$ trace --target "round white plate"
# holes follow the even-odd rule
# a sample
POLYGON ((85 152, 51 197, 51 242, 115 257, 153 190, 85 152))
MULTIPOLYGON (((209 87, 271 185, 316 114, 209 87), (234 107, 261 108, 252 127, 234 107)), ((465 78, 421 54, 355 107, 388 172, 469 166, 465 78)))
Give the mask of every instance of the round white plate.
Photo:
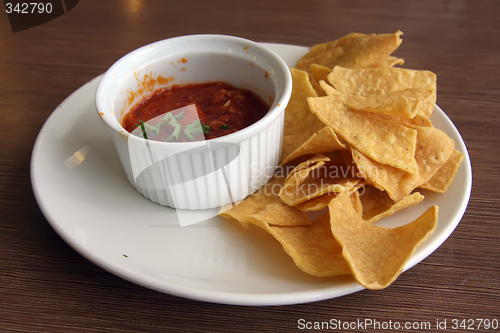
MULTIPOLYGON (((31 180, 36 199, 46 218, 59 235, 78 252, 99 266, 123 278, 148 288, 183 297, 210 302, 243 305, 278 305, 302 303, 338 297, 363 289, 351 277, 319 278, 301 272, 271 236, 254 226, 246 230, 237 224, 216 216, 203 222, 181 227, 176 211, 151 202, 136 191, 127 180, 110 136, 100 121, 94 106, 94 95, 100 76, 80 88, 66 99, 47 120, 37 138, 31 159, 31 180)), ((402 225, 414 220, 430 206, 436 204, 440 207, 438 226, 433 234, 417 250, 406 266, 405 270, 417 264, 439 247, 451 234, 461 219, 468 203, 472 180, 470 163, 466 148, 460 134, 442 110, 436 107, 432 117, 434 126, 441 129, 456 141, 456 148, 464 154, 465 158, 448 192, 444 194, 425 192, 424 202, 385 219, 380 225, 391 226, 402 225)), ((278 44, 264 44, 280 55, 291 67, 308 50, 304 47, 278 44)), ((201 217, 192 215, 193 222, 201 217)))

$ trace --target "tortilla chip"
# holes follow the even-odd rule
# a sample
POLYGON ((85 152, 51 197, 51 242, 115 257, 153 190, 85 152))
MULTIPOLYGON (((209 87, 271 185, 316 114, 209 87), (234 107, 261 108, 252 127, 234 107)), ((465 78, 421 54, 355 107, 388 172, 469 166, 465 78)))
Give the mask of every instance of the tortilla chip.
POLYGON ((330 68, 332 68, 336 66, 341 58, 345 53, 341 46, 327 51, 323 53, 320 53, 315 56, 311 58, 303 58, 298 61, 296 65, 296 68, 301 70, 308 71, 311 64, 316 63, 316 64, 330 68))
POLYGON ((330 127, 326 126, 315 133, 306 141, 294 151, 284 158, 280 165, 282 165, 291 161, 292 161, 301 156, 312 154, 317 154, 330 152, 342 149, 347 149, 346 145, 341 142, 333 130, 330 127))
POLYGON ((356 280, 364 287, 370 289, 383 289, 390 285, 402 272, 405 265, 416 249, 436 228, 438 210, 437 206, 433 206, 417 219, 409 224, 394 228, 386 228, 372 225, 363 220, 354 209, 347 193, 342 193, 329 203, 330 222, 333 235, 342 248, 342 254, 356 280))
POLYGON ((219 215, 228 218, 233 218, 237 220, 246 228, 248 224, 246 217, 251 216, 255 216, 269 224, 274 225, 297 226, 311 225, 312 222, 305 213, 284 203, 279 197, 279 193, 286 178, 273 177, 270 181, 255 193, 237 204, 232 208, 228 210, 224 209, 219 212, 219 215))
POLYGON ((287 181, 296 174, 304 170, 310 171, 311 168, 316 168, 325 164, 323 163, 331 160, 331 159, 325 155, 321 154, 318 154, 314 156, 297 165, 287 176, 285 182, 287 181))
POLYGON ((324 81, 320 81, 320 85, 324 92, 329 96, 334 96, 345 105, 350 108, 357 110, 370 112, 387 115, 386 119, 401 122, 411 122, 408 118, 412 119, 418 116, 426 120, 430 123, 429 117, 434 107, 435 99, 435 94, 431 90, 421 89, 410 89, 384 94, 378 94, 362 96, 363 95, 354 95, 340 92, 328 84, 324 81), (398 118, 393 119, 394 116, 398 118))
POLYGON ((302 163, 298 166, 289 174, 279 195, 282 200, 287 204, 291 206, 295 206, 299 204, 324 195, 330 193, 338 193, 344 191, 348 191, 362 180, 360 178, 348 177, 343 177, 342 173, 349 173, 340 153, 337 160, 333 160, 321 154, 319 154, 310 160, 302 163))
POLYGON ((312 46, 308 53, 307 53, 300 59, 308 59, 316 57, 319 54, 324 53, 337 48, 337 47, 341 47, 345 44, 350 42, 356 39, 367 36, 366 34, 360 33, 351 33, 347 35, 336 40, 318 44, 312 46))
POLYGON ((344 99, 348 102, 353 100, 354 105, 345 104, 353 109, 382 113, 402 115, 408 118, 412 118, 417 114, 429 118, 433 110, 436 100, 436 77, 432 72, 426 71, 418 71, 396 68, 351 69, 336 67, 328 76, 328 81, 335 87, 336 91, 332 89, 333 87, 320 84, 325 91, 327 95, 342 94, 350 98, 344 99), (374 105, 386 106, 385 111, 370 110, 374 105), (391 111, 391 107, 404 107, 409 110, 405 112, 399 111, 391 111), (357 102, 359 100, 364 102, 365 98, 373 101, 369 104, 357 102), (359 96, 355 99, 352 95, 359 96))
POLYGON ((417 148, 415 153, 415 157, 418 168, 418 173, 412 174, 390 166, 379 163, 371 159, 353 147, 351 147, 352 157, 358 168, 360 175, 371 185, 388 192, 393 201, 397 202, 407 196, 416 188, 427 182, 446 162, 454 149, 454 141, 443 132, 433 127, 420 127, 416 129, 417 133, 417 148))
MULTIPOLYGON (((349 43, 355 40, 366 36, 365 34, 357 33, 352 33, 333 41, 325 43, 317 44, 311 47, 310 51, 306 54, 300 59, 297 61, 296 68, 306 71, 309 70, 309 66, 313 63, 316 63, 325 66, 327 66, 323 64, 330 63, 334 63, 344 52, 342 48, 344 45, 349 43)), ((335 66, 331 66, 332 69, 335 66)))
POLYGON ((311 85, 315 91, 318 97, 326 96, 325 92, 324 91, 319 84, 319 83, 313 76, 308 73, 309 80, 311 85))
POLYGON ((282 154, 281 155, 283 161, 315 133, 325 126, 315 115, 311 113, 307 102, 307 98, 317 96, 317 95, 310 83, 306 72, 291 68, 292 79, 293 81, 292 93, 290 101, 286 108, 285 112, 283 140, 282 154))
POLYGON ((351 68, 357 68, 374 67, 384 62, 400 45, 402 32, 399 31, 392 34, 375 34, 367 35, 356 33, 350 34, 338 40, 313 46, 309 52, 298 61, 296 67, 305 71, 309 70, 310 65, 314 63, 333 69, 336 65, 351 68))
POLYGON ((291 99, 287 106, 285 113, 284 126, 284 136, 295 135, 311 126, 315 127, 315 130, 311 134, 324 126, 317 118, 315 115, 311 114, 307 101, 307 98, 317 96, 314 90, 311 86, 306 72, 292 68, 290 68, 293 83, 291 99))
POLYGON ((417 114, 415 117, 411 118, 407 118, 407 117, 390 115, 378 114, 379 117, 386 120, 392 121, 407 127, 415 129, 415 128, 420 127, 433 127, 431 120, 425 116, 424 116, 417 114))
POLYGON ((392 67, 396 65, 403 65, 404 63, 404 59, 395 57, 394 56, 390 56, 378 63, 374 66, 372 67, 392 67))
POLYGON ((328 207, 329 202, 334 199, 337 195, 337 193, 333 192, 331 192, 309 200, 300 203, 295 206, 294 207, 304 212, 309 212, 320 211, 328 207))
POLYGON ((387 193, 376 188, 372 186, 368 185, 363 188, 360 197, 362 208, 362 216, 364 220, 368 220, 377 215, 385 211, 395 204, 387 193))
POLYGON ((340 103, 333 97, 327 96, 328 97, 307 98, 312 112, 316 114, 321 121, 332 128, 339 136, 351 145, 377 162, 392 166, 414 174, 418 172, 417 164, 414 157, 417 132, 414 130, 396 123, 382 119, 371 113, 353 110, 346 107, 340 103))
POLYGON ((325 92, 321 87, 319 83, 320 81, 325 80, 327 79, 327 75, 331 72, 330 68, 313 63, 313 64, 310 65, 309 70, 309 79, 312 86, 316 92, 319 97, 323 96, 327 96, 325 92))
MULTIPOLYGON (((350 68, 364 68, 376 66, 384 60, 398 48, 402 41, 400 37, 403 33, 400 31, 395 32, 397 33, 365 36, 355 39, 351 42, 344 45, 343 47, 344 53, 337 61, 335 65, 350 68)), ((329 66, 326 64, 321 64, 332 68, 335 66, 329 66)))
POLYGON ((390 67, 370 68, 362 68, 354 69, 337 66, 333 70, 328 76, 329 83, 339 91, 347 94, 364 96, 380 94, 385 95, 396 92, 411 89, 418 89, 436 91, 436 75, 430 71, 418 70, 411 70, 407 69, 390 67))
POLYGON ((372 224, 383 218, 393 215, 393 214, 406 208, 417 204, 423 201, 424 196, 417 192, 414 193, 404 198, 396 203, 393 202, 389 195, 385 191, 381 191, 371 186, 367 186, 362 190, 364 190, 360 197, 362 208, 362 216, 364 220, 371 224, 372 224))
POLYGON ((299 226, 293 227, 273 226, 261 221, 257 220, 253 217, 249 217, 249 222, 258 226, 267 231, 280 242, 284 250, 293 260, 297 267, 309 274, 321 277, 330 276, 334 276, 350 274, 350 271, 342 255, 342 249, 333 237, 330 228, 329 215, 327 211, 326 213, 317 218, 311 226, 299 226))
POLYGON ((464 157, 464 155, 455 149, 447 161, 432 177, 428 182, 419 187, 425 189, 432 191, 441 193, 445 193, 455 177, 457 171, 464 157))
MULTIPOLYGON (((329 203, 337 196, 338 192, 330 192, 298 204, 294 207, 304 212, 308 212, 319 211, 327 208, 329 203)), ((366 182, 361 181, 346 191, 349 193, 354 207, 359 214, 362 214, 362 205, 360 200, 360 196, 358 190, 366 185, 366 182)))
POLYGON ((357 190, 350 194, 350 198, 353 209, 361 216, 362 216, 363 212, 363 208, 359 193, 357 190))
POLYGON ((314 63, 312 64, 311 64, 309 68, 309 72, 310 72, 312 77, 318 82, 322 81, 326 81, 327 79, 328 74, 332 71, 332 69, 325 66, 322 66, 314 63))
POLYGON ((417 116, 419 104, 417 99, 406 96, 411 94, 412 90, 408 91, 411 93, 403 92, 397 92, 386 95, 381 94, 365 96, 342 93, 326 83, 325 81, 320 81, 320 85, 327 95, 333 97, 344 105, 352 109, 356 110, 404 117, 407 118, 412 118, 417 116))
POLYGON ((435 89, 430 89, 430 92, 427 97, 423 100, 421 100, 421 102, 420 106, 418 110, 418 115, 420 115, 429 119, 434 109, 434 107, 436 103, 437 94, 435 89))
POLYGON ((393 34, 371 35, 353 33, 334 41, 313 46, 297 63, 297 69, 291 68, 293 83, 292 96, 285 113, 283 141, 280 164, 288 165, 278 170, 270 181, 256 193, 237 204, 224 207, 218 214, 227 218, 235 218, 245 227, 252 224, 265 230, 280 242, 286 252, 300 269, 315 276, 330 276, 352 274, 361 285, 370 289, 382 289, 391 284, 401 272, 417 246, 436 228, 438 207, 434 206, 413 222, 393 229, 374 226, 375 222, 423 200, 423 195, 413 190, 418 187, 444 193, 453 179, 464 156, 454 149, 454 141, 443 132, 433 127, 429 118, 435 106, 436 96, 436 77, 432 72, 393 68, 405 61, 390 54, 401 44, 400 31, 393 34), (317 212, 314 216, 321 214, 328 207, 328 211, 313 221, 306 212, 317 212))

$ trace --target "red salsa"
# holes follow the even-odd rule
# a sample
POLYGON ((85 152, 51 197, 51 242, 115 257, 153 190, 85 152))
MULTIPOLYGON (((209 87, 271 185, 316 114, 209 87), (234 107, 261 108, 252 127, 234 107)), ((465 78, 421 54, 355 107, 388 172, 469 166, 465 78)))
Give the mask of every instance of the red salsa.
POLYGON ((183 142, 217 138, 240 130, 260 120, 269 110, 269 105, 258 96, 249 90, 238 88, 223 82, 177 85, 157 91, 133 107, 123 118, 122 125, 128 132, 151 140, 175 142, 183 142))

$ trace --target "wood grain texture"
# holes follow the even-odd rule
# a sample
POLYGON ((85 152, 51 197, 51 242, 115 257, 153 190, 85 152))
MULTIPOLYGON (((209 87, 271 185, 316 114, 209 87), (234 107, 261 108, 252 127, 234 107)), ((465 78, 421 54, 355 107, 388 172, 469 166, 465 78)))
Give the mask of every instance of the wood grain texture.
POLYGON ((0 332, 298 332, 297 323, 300 318, 310 321, 373 319, 380 321, 427 321, 475 318, 500 318, 500 262, 498 251, 500 244, 500 117, 498 113, 500 102, 500 1, 437 0, 371 1, 290 0, 284 1, 208 1, 82 0, 72 11, 48 23, 22 32, 12 33, 6 15, 0 15, 0 281, 0 332), (393 285, 382 291, 365 291, 339 298, 301 305, 270 307, 242 307, 212 304, 183 299, 149 290, 116 277, 91 263, 68 246, 49 225, 37 205, 31 187, 29 171, 31 154, 35 139, 44 122, 59 103, 79 87, 104 71, 121 56, 142 45, 168 37, 197 33, 220 33, 240 36, 262 42, 276 42, 308 46, 337 38, 350 32, 379 33, 398 31, 404 31, 404 42, 396 54, 406 60, 405 68, 430 69, 438 75, 438 103, 458 128, 468 148, 473 168, 473 188, 469 206, 460 224, 448 240, 427 259, 401 276, 393 285))

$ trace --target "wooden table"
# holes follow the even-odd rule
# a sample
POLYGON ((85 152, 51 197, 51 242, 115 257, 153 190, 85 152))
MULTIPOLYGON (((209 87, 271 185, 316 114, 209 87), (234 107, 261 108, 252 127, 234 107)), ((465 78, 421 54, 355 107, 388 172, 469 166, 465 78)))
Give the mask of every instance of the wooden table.
POLYGON ((0 332, 284 332, 299 331, 299 318, 308 322, 337 320, 350 322, 368 318, 382 322, 433 322, 447 320, 447 331, 452 331, 452 319, 500 319, 500 261, 498 253, 500 242, 500 169, 500 119, 498 108, 500 101, 500 1, 437 0, 433 1, 329 1, 325 0, 251 1, 208 1, 84 0, 66 14, 45 24, 14 34, 4 13, 0 22, 0 138, 0 332), (197 33, 217 33, 235 35, 261 42, 273 42, 308 46, 340 37, 351 32, 378 33, 393 32, 399 29, 404 32, 404 42, 396 54, 406 60, 405 67, 431 70, 438 75, 438 105, 445 111, 461 133, 469 151, 473 169, 473 188, 468 208, 456 230, 442 246, 422 262, 402 275, 393 285, 382 291, 363 291, 339 298, 298 305, 267 307, 245 307, 206 303, 177 297, 143 288, 119 278, 88 261, 64 242, 51 227, 37 205, 30 183, 30 158, 35 140, 43 124, 59 103, 83 84, 102 73, 121 56, 142 45, 168 37, 197 33))

